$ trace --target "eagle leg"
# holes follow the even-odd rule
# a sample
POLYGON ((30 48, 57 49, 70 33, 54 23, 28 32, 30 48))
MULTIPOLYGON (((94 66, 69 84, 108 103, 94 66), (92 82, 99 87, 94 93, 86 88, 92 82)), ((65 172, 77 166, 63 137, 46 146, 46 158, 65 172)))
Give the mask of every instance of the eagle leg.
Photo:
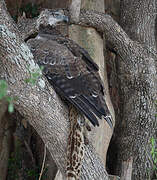
POLYGON ((70 132, 68 141, 67 156, 67 166, 66 168, 67 180, 79 180, 81 172, 83 157, 84 157, 84 153, 85 147, 84 149, 85 143, 84 132, 85 124, 85 120, 84 118, 72 104, 70 107, 69 113, 70 125, 70 132))

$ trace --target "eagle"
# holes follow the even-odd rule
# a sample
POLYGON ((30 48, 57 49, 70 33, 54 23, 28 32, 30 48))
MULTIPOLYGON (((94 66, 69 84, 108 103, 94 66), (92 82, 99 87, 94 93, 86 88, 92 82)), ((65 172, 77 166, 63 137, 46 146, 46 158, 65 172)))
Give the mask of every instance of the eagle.
POLYGON ((41 13, 37 23, 39 27, 38 35, 34 38, 27 41, 34 56, 35 60, 39 65, 43 67, 43 73, 46 77, 55 90, 59 95, 67 100, 71 103, 84 115, 85 115, 94 126, 100 126, 97 117, 102 120, 102 116, 106 120, 110 127, 112 127, 112 117, 109 111, 104 98, 104 88, 103 83, 98 72, 99 68, 97 64, 92 59, 87 51, 72 40, 62 35, 55 27, 61 22, 69 22, 68 17, 59 11, 49 10, 45 10, 41 12, 41 13))
MULTIPOLYGON (((99 68, 97 64, 92 59, 87 51, 72 40, 66 37, 59 32, 56 28, 57 25, 63 22, 68 22, 70 19, 61 12, 63 11, 45 10, 41 12, 41 13, 37 21, 37 25, 39 30, 38 35, 34 38, 28 40, 27 42, 30 48, 35 60, 39 65, 43 67, 43 73, 46 77, 55 90, 62 98, 66 100, 91 122, 93 126, 99 126, 98 119, 104 118, 112 129, 112 117, 110 113, 104 98, 104 86, 99 74, 99 68)), ((71 139, 74 141, 74 138, 71 139)))

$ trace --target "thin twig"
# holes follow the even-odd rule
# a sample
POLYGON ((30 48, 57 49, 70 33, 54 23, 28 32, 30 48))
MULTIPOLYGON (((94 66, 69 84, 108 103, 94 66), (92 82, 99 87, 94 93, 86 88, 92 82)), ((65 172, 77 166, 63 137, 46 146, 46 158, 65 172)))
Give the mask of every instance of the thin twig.
POLYGON ((40 173, 39 180, 41 180, 42 175, 44 170, 45 161, 46 157, 46 144, 44 147, 44 156, 42 164, 41 172, 40 173))

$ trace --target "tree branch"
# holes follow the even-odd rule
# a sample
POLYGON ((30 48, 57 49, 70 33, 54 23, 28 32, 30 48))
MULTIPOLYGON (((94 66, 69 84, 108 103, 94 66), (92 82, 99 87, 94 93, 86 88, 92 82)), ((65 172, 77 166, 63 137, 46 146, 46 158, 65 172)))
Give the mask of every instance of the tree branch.
POLYGON ((84 26, 90 26, 96 29, 98 32, 105 33, 106 36, 105 37, 108 42, 116 52, 120 54, 121 53, 123 52, 123 49, 120 49, 119 46, 121 47, 122 45, 125 49, 125 45, 127 47, 132 42, 128 36, 118 24, 117 22, 113 20, 113 18, 109 15, 99 12, 94 11, 82 10, 81 9, 79 25, 80 24, 84 26), (124 43, 125 41, 125 44, 124 43))
MULTIPOLYGON (((120 88, 120 98, 121 103, 120 106, 121 110, 120 117, 120 121, 118 124, 116 131, 116 139, 114 142, 118 150, 117 169, 119 174, 124 175, 122 171, 122 164, 127 161, 133 158, 132 165, 132 170, 131 174, 134 179, 146 179, 148 174, 148 168, 150 175, 151 177, 153 173, 153 168, 148 156, 151 156, 150 151, 151 145, 147 142, 150 142, 150 137, 156 137, 155 131, 156 131, 157 122, 155 116, 156 109, 154 101, 155 103, 157 89, 156 84, 156 69, 155 62, 157 55, 157 53, 150 50, 150 45, 154 46, 151 38, 148 44, 148 38, 144 39, 145 43, 139 44, 142 42, 132 41, 129 37, 124 31, 110 16, 105 14, 92 11, 82 10, 80 14, 80 24, 86 26, 90 26, 96 28, 100 32, 105 33, 108 42, 112 47, 117 54, 119 58, 117 58, 117 67, 118 77, 120 88)), ((152 7, 153 10, 149 11, 151 17, 155 17, 150 13, 154 13, 153 5, 155 1, 138 1, 138 0, 134 3, 137 7, 141 6, 141 2, 146 8, 152 7), (140 4, 137 6, 138 2, 140 4)), ((148 37, 152 32, 152 37, 155 32, 149 31, 141 32, 146 33, 140 37, 148 37)), ((153 20, 150 24, 149 22, 150 28, 154 27, 155 19, 153 18, 153 20)), ((124 2, 128 1, 130 4, 130 0, 125 0, 124 2)))
MULTIPOLYGON (((99 67, 99 73, 103 82, 105 90, 105 100, 112 116, 113 118, 113 125, 115 121, 115 116, 113 107, 110 98, 108 87, 108 82, 106 68, 106 62, 104 58, 104 46, 103 39, 100 34, 98 34, 96 30, 90 27, 83 27, 79 25, 74 25, 72 24, 69 28, 69 37, 79 44, 81 47, 85 48, 93 59, 97 64, 99 67)), ((92 143, 96 151, 100 156, 103 161, 104 165, 106 164, 106 160, 107 154, 108 149, 111 138, 112 137, 113 129, 109 128, 107 124, 102 121, 101 121, 99 127, 93 129, 91 134, 88 139, 92 139, 92 143)), ((81 8, 84 9, 89 8, 87 9, 92 9, 103 12, 104 10, 104 0, 98 0, 100 1, 94 0, 83 0, 81 4, 81 8)))
MULTIPOLYGON (((25 43, 20 39, 19 33, 17 28, 11 19, 9 15, 4 7, 3 1, 1 0, 0 3, 0 52, 0 66, 1 78, 5 79, 9 85, 9 94, 12 96, 16 96, 19 98, 15 103, 15 107, 21 114, 27 118, 29 122, 34 128, 40 136, 51 154, 61 172, 65 175, 66 152, 68 132, 69 128, 68 115, 67 107, 58 97, 51 86, 47 82, 47 80, 43 77, 41 77, 36 85, 32 86, 26 83, 25 84, 25 79, 29 78, 28 66, 32 71, 39 67, 33 62, 33 57, 25 43)), ((107 180, 108 178, 107 174, 105 170, 101 161, 96 154, 91 145, 86 146, 85 159, 83 164, 81 180, 90 179, 95 180, 100 179, 107 180)))
POLYGON ((70 16, 71 14, 70 19, 71 21, 78 22, 79 20, 80 10, 81 4, 81 0, 72 0, 71 4, 69 10, 70 8, 70 16))
POLYGON ((147 47, 145 47, 139 44, 138 42, 132 41, 126 33, 118 23, 109 15, 103 13, 90 10, 81 10, 80 15, 80 21, 77 23, 78 22, 74 22, 83 26, 89 26, 95 28, 98 32, 106 34, 105 35, 105 37, 107 42, 107 46, 112 48, 117 54, 121 56, 124 60, 125 61, 127 54, 134 53, 134 50, 138 51, 140 51, 142 54, 143 49, 146 49, 155 56, 157 56, 157 54, 147 47))

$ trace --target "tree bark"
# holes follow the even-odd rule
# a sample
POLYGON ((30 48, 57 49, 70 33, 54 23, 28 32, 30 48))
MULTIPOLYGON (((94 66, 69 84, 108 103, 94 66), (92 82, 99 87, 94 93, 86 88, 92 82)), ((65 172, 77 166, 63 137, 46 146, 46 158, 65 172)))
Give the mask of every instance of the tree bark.
MULTIPOLYGON (((120 92, 121 98, 123 102, 121 113, 123 113, 122 121, 119 127, 121 129, 126 129, 121 133, 121 137, 119 139, 119 157, 118 161, 123 165, 126 161, 132 159, 132 179, 147 179, 153 177, 153 165, 150 161, 151 157, 150 151, 151 151, 150 139, 152 137, 157 138, 155 133, 157 125, 155 115, 156 110, 155 105, 156 96, 157 88, 155 78, 156 74, 155 63, 157 56, 156 49, 155 32, 156 8, 155 4, 155 0, 137 0, 133 1, 125 0, 121 0, 121 12, 120 23, 122 27, 128 35, 134 42, 137 41, 142 46, 140 50, 132 48, 133 52, 128 54, 131 58, 127 58, 131 65, 137 66, 132 74, 128 76, 129 73, 125 70, 126 66, 119 57, 118 62, 119 67, 118 71, 120 82, 120 92), (127 74, 127 81, 123 81, 127 74), (130 85, 129 79, 131 79, 131 83, 130 85), (122 74, 124 78, 121 78, 122 74), (131 95, 133 97, 128 97, 131 95), (141 51, 143 48, 143 52, 141 51)), ((124 176, 124 173, 121 174, 124 176)), ((118 128, 117 131, 118 134, 118 128)))
MULTIPOLYGON (((98 65, 100 69, 100 74, 102 81, 103 79, 105 90, 105 98, 112 115, 113 118, 114 116, 114 112, 110 98, 108 91, 108 85, 106 69, 106 65, 104 61, 104 53, 103 55, 104 47, 103 40, 99 33, 96 32, 96 30, 90 27, 84 27, 73 25, 72 24, 69 28, 69 34, 70 38, 74 40, 76 42, 82 47, 86 49, 94 60, 98 65)), ((106 165, 106 157, 107 151, 112 134, 113 130, 114 129, 110 129, 108 125, 103 121, 105 120, 99 120, 100 124, 100 126, 96 128, 92 129, 92 131, 90 134, 89 138, 92 142, 96 151, 100 156, 103 161, 104 165, 106 165)), ((100 1, 95 0, 93 1, 87 0, 83 0, 81 3, 81 8, 84 9, 89 9, 98 11, 103 12, 104 10, 104 0, 98 0, 100 1)))
MULTIPOLYGON (((37 132, 40 136, 45 144, 63 175, 65 175, 66 150, 69 125, 67 107, 58 97, 51 86, 48 83, 44 77, 39 78, 38 83, 34 86, 30 86, 32 85, 26 83, 25 79, 29 78, 28 66, 32 71, 39 67, 33 62, 33 57, 25 43, 20 39, 20 34, 16 26, 13 21, 8 14, 4 5, 4 1, 2 0, 0 2, 0 56, 0 74, 1 78, 6 80, 9 86, 9 96, 18 96, 18 100, 15 103, 15 108, 24 116, 37 132)), ((107 180, 108 178, 107 174, 103 166, 103 164, 96 154, 91 145, 90 144, 85 147, 85 158, 83 163, 82 174, 81 179, 89 179, 96 180, 98 179, 107 180)))
POLYGON ((70 11, 70 20, 76 22, 80 21, 79 20, 80 11, 81 5, 81 0, 72 0, 71 4, 70 5, 70 9, 69 7, 70 11))
MULTIPOLYGON (((155 128, 157 126, 155 116, 155 107, 154 102, 156 99, 156 83, 155 79, 156 73, 155 61, 157 57, 156 52, 150 47, 154 47, 153 36, 153 29, 155 21, 154 10, 151 8, 154 8, 155 0, 151 1, 137 1, 129 5, 130 1, 122 1, 121 7, 129 8, 133 5, 136 10, 134 18, 132 18, 124 11, 124 17, 127 17, 128 21, 131 18, 131 22, 137 26, 140 26, 134 20, 137 12, 138 15, 137 7, 148 7, 149 11, 142 12, 151 17, 149 23, 148 32, 142 30, 146 23, 141 23, 140 29, 132 33, 132 29, 130 30, 124 27, 125 31, 109 16, 105 14, 86 11, 82 11, 80 15, 80 20, 82 25, 89 25, 96 28, 100 32, 104 32, 108 43, 107 46, 116 52, 119 58, 117 63, 118 69, 118 77, 120 86, 121 106, 121 122, 118 122, 116 126, 116 136, 115 141, 118 151, 118 156, 117 167, 119 166, 118 171, 123 179, 147 179, 149 170, 149 175, 152 176, 153 172, 152 165, 149 160, 150 152, 150 146, 149 141, 152 136, 156 139, 155 128), (138 36, 139 32, 138 42, 134 38, 134 33, 138 36), (149 42, 148 33, 151 37, 151 41, 149 42), (146 35, 141 35, 141 33, 146 33, 146 35)), ((27 117, 29 122, 30 122, 40 135, 48 148, 57 165, 64 175, 66 140, 68 132, 67 109, 56 96, 52 88, 48 85, 46 80, 42 76, 42 80, 46 83, 44 89, 38 84, 34 87, 29 86, 28 84, 24 83, 24 79, 30 77, 26 68, 28 63, 33 61, 29 51, 19 38, 19 33, 15 32, 16 27, 10 21, 3 8, 0 3, 0 52, 1 50, 0 59, 1 57, 0 67, 1 77, 7 80, 10 86, 10 94, 20 96, 15 106, 21 113, 27 117), (50 102, 50 97, 53 97, 50 102), (52 115, 56 114, 53 118, 52 115)), ((98 162, 96 158, 93 162, 94 156, 92 147, 90 145, 86 147, 86 152, 81 179, 102 179, 106 178, 104 168, 100 176, 100 173, 103 164, 100 164, 100 170, 97 166, 98 162), (95 176, 90 174, 93 167, 94 164, 94 172, 95 176)), ((140 19, 144 19, 142 15, 140 19)))
MULTIPOLYGON (((148 169, 150 177, 152 177, 153 171, 153 166, 149 159, 151 155, 150 152, 150 139, 153 135, 154 139, 156 137, 155 130, 157 123, 155 116, 156 109, 154 104, 156 97, 156 78, 155 80, 156 72, 155 61, 157 56, 154 52, 150 51, 149 45, 142 44, 129 38, 129 37, 124 31, 109 15, 105 15, 101 13, 98 13, 86 11, 83 10, 80 15, 80 24, 83 25, 95 27, 99 32, 104 32, 108 43, 108 47, 115 51, 119 57, 117 62, 118 66, 118 77, 120 86, 121 108, 121 122, 117 123, 116 134, 116 143, 118 150, 118 161, 117 165, 120 169, 118 171, 123 178, 122 168, 123 164, 127 161, 131 163, 130 168, 132 165, 132 174, 131 172, 132 179, 146 179, 148 176, 148 169), (134 161, 130 161, 131 158, 134 161)), ((155 1, 148 1, 150 7, 154 7, 155 1)), ((148 36, 147 31, 145 31, 146 37, 148 36)), ((153 11, 149 11, 149 16, 153 11)), ((155 22, 152 18, 152 23, 156 23, 155 22)), ((141 3, 145 3, 145 1, 140 1, 141 3)), ((151 17, 154 17, 154 13, 151 17)), ((149 8, 147 3, 147 8, 149 8)))
POLYGON ((155 28, 156 12, 156 1, 154 0, 136 0, 132 2, 128 0, 122 0, 121 2, 121 6, 120 23, 122 27, 132 40, 137 41, 139 41, 138 42, 156 50, 155 28))

